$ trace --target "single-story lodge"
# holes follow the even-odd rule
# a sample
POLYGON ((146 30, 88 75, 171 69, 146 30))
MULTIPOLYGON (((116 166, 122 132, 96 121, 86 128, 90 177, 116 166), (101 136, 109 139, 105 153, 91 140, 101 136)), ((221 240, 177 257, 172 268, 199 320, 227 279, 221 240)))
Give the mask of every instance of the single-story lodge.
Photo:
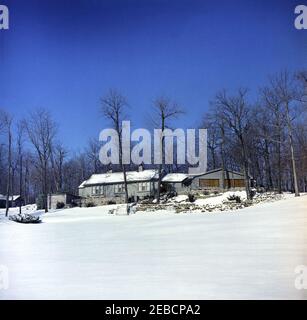
MULTIPOLYGON (((184 194, 194 190, 212 190, 235 189, 240 189, 245 187, 244 174, 229 170, 224 170, 224 180, 223 178, 223 169, 217 169, 196 175, 191 175, 183 173, 172 173, 164 174, 162 181, 162 191, 167 192, 174 192, 177 194, 184 194)), ((124 177, 123 172, 110 172, 102 174, 94 174, 87 180, 83 182, 79 187, 79 195, 82 199, 82 204, 92 203, 95 205, 101 205, 113 203, 121 203, 125 200, 124 177)), ((136 202, 143 199, 155 197, 158 185, 159 176, 157 170, 144 170, 140 167, 139 171, 130 171, 126 172, 127 180, 129 201, 136 202)))

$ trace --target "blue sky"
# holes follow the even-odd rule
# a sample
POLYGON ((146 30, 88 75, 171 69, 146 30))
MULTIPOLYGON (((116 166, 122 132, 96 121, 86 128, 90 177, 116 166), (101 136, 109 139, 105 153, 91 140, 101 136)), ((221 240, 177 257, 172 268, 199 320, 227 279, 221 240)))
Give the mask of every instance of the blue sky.
POLYGON ((127 98, 131 107, 129 112, 134 128, 147 126, 154 98, 162 94, 170 96, 186 109, 187 114, 176 123, 177 127, 195 127, 208 107, 208 102, 218 90, 225 88, 234 89, 240 86, 248 87, 254 95, 259 86, 265 83, 268 75, 285 68, 292 70, 306 67, 307 45, 307 30, 295 30, 294 25, 294 7, 302 2, 281 0, 271 1, 225 1, 107 0, 11 0, 0 0, 1 4, 8 5, 10 12, 10 30, 0 31, 0 106, 21 117, 33 108, 42 107, 49 109, 59 124, 59 135, 65 144, 73 150, 82 149, 89 137, 98 137, 100 130, 106 127, 108 123, 99 115, 99 98, 110 88, 118 88, 127 98))

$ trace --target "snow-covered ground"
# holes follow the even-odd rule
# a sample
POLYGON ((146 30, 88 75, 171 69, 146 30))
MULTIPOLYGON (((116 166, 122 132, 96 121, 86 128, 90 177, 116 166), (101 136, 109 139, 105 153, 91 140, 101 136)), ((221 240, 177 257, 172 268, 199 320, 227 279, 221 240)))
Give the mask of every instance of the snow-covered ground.
POLYGON ((24 225, 4 220, 0 221, 0 265, 7 266, 9 273, 9 286, 7 290, 0 289, 0 299, 7 299, 150 299, 307 299, 307 290, 297 290, 294 285, 296 275, 294 270, 297 265, 307 265, 307 195, 299 198, 290 197, 271 203, 263 203, 240 210, 228 212, 206 213, 138 213, 128 216, 115 216, 107 213, 112 206, 89 208, 76 208, 42 215, 44 223, 35 225, 24 225))

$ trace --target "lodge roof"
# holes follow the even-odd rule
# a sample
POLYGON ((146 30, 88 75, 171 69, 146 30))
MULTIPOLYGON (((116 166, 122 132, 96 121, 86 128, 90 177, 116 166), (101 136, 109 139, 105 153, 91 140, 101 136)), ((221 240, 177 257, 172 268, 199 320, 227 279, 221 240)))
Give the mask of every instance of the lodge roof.
MULTIPOLYGON (((113 172, 115 173, 94 174, 87 180, 83 182, 82 183, 79 187, 79 188, 83 188, 87 186, 95 185, 112 184, 124 183, 124 177, 123 172, 113 172)), ((127 182, 138 182, 149 181, 153 180, 158 179, 158 172, 155 170, 145 170, 141 171, 130 171, 126 172, 127 182)))
POLYGON ((190 175, 183 173, 168 173, 162 180, 162 182, 171 183, 182 182, 190 177, 188 176, 190 175))

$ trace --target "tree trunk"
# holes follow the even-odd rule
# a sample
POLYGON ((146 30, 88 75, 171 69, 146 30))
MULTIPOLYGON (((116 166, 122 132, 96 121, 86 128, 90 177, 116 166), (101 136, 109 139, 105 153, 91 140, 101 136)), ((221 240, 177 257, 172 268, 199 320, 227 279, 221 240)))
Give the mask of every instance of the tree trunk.
POLYGON ((162 175, 164 152, 164 138, 165 120, 164 116, 162 113, 161 124, 161 129, 162 133, 161 142, 162 154, 161 161, 163 163, 159 164, 158 171, 158 178, 157 195, 157 203, 160 203, 161 186, 162 180, 162 175))
POLYGON ((63 189, 63 161, 65 160, 60 159, 59 170, 59 189, 62 193, 63 189))
POLYGON ((52 174, 55 188, 55 192, 58 193, 59 191, 59 186, 58 182, 56 168, 53 154, 53 150, 51 153, 50 160, 51 160, 52 174))
MULTIPOLYGON (((122 139, 121 135, 122 133, 120 129, 119 119, 117 116, 116 130, 118 134, 119 142, 119 160, 121 168, 123 173, 124 179, 125 198, 125 203, 128 204, 129 200, 128 188, 127 179, 126 168, 124 164, 123 163, 123 158, 122 139)), ((128 215, 128 212, 127 213, 128 215)))
POLYGON ((20 156, 19 163, 20 167, 19 182, 19 193, 20 197, 19 210, 19 214, 23 213, 22 212, 22 201, 21 203, 22 195, 22 185, 23 169, 23 159, 21 153, 20 156))
POLYGON ((216 159, 214 147, 212 147, 210 148, 212 159, 212 163, 213 169, 216 169, 216 159))
POLYGON ((281 194, 282 194, 282 177, 281 160, 281 136, 279 133, 279 142, 277 142, 277 146, 278 160, 278 193, 281 194))
POLYGON ((296 197, 300 196, 298 186, 297 176, 295 159, 294 152, 293 142, 292 127, 289 112, 289 106, 287 102, 286 107, 287 116, 288 132, 290 145, 291 157, 292 166, 293 178, 294 187, 295 195, 296 197))
POLYGON ((43 180, 43 187, 44 201, 45 213, 49 212, 48 211, 48 199, 47 176, 47 164, 45 161, 44 165, 43 180))
POLYGON ((129 201, 128 186, 127 182, 127 178, 126 169, 124 164, 121 164, 122 169, 124 178, 124 182, 125 194, 125 203, 127 204, 129 201))
POLYGON ((290 139, 290 143, 291 157, 292 167, 293 175, 293 179, 295 195, 296 197, 300 196, 299 190, 298 187, 297 175, 296 170, 296 166, 294 154, 293 141, 292 132, 289 137, 290 139))
POLYGON ((266 170, 267 182, 267 188, 268 190, 272 190, 273 189, 273 185, 272 174, 271 165, 269 155, 269 151, 268 142, 269 141, 265 140, 265 156, 264 154, 266 170))
POLYGON ((243 137, 241 134, 240 139, 242 151, 243 161, 244 170, 245 182, 245 187, 248 201, 249 200, 251 199, 250 186, 249 169, 248 161, 246 151, 245 142, 243 137))
POLYGON ((26 165, 25 171, 25 175, 24 190, 24 198, 26 206, 28 203, 29 205, 29 163, 27 158, 25 165, 26 165))
POLYGON ((223 126, 221 126, 221 135, 222 139, 221 144, 221 153, 222 175, 222 188, 224 192, 226 186, 225 183, 225 168, 228 171, 226 167, 225 160, 224 148, 225 140, 225 132, 223 126))
POLYGON ((12 137, 11 130, 9 127, 8 138, 8 175, 7 186, 6 193, 7 191, 6 198, 6 211, 5 215, 7 218, 9 210, 9 205, 11 186, 11 178, 12 160, 12 137))

